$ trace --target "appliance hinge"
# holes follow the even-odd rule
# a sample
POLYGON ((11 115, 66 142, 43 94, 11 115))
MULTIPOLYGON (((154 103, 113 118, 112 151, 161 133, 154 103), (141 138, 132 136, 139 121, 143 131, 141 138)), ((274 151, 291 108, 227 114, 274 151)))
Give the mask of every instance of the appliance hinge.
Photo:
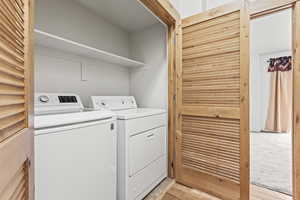
POLYGON ((176 94, 174 94, 173 97, 173 101, 176 101, 176 94))

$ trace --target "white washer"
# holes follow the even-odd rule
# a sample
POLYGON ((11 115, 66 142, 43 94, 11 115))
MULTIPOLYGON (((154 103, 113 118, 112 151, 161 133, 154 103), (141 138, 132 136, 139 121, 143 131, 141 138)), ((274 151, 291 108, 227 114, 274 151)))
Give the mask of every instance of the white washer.
POLYGON ((94 111, 84 112, 82 104, 79 97, 73 94, 43 94, 36 94, 35 101, 35 200, 97 200, 101 199, 110 200, 116 200, 116 176, 117 172, 116 161, 117 142, 116 133, 116 119, 111 111, 94 111))
POLYGON ((167 114, 165 110, 160 109, 138 108, 134 96, 93 96, 91 99, 93 109, 110 109, 116 114, 118 123, 118 182, 117 186, 118 190, 118 200, 141 200, 160 182, 167 176, 167 114))

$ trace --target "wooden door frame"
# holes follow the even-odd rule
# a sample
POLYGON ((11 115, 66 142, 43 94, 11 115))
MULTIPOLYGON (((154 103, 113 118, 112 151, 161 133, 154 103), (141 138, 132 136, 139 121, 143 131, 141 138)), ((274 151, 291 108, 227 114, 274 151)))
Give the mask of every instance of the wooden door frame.
POLYGON ((29 190, 28 196, 29 200, 35 200, 34 193, 35 184, 34 181, 34 143, 34 87, 34 37, 35 15, 35 6, 36 0, 28 0, 27 17, 28 19, 26 20, 28 24, 26 25, 27 29, 26 31, 27 41, 27 46, 25 52, 27 52, 26 59, 26 68, 25 75, 27 79, 25 79, 25 92, 26 96, 25 96, 27 120, 28 132, 30 135, 29 140, 30 138, 29 145, 30 150, 29 161, 29 186, 28 190, 29 190))

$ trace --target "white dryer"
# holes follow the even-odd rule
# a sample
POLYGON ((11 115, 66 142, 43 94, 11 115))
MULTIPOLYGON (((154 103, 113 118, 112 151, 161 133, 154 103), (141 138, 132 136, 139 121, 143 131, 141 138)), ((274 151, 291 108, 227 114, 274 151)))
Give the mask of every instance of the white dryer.
POLYGON ((167 176, 167 115, 166 110, 147 108, 138 108, 134 96, 91 96, 92 107, 96 110, 105 108, 113 111, 117 117, 118 128, 118 182, 117 186, 118 194, 117 193, 118 200, 141 200, 159 183, 167 176))
POLYGON ((101 199, 110 200, 116 200, 116 181, 117 169, 116 165, 117 157, 116 119, 111 111, 94 111, 84 112, 79 96, 72 94, 43 94, 36 94, 35 101, 35 200, 97 200, 101 199))

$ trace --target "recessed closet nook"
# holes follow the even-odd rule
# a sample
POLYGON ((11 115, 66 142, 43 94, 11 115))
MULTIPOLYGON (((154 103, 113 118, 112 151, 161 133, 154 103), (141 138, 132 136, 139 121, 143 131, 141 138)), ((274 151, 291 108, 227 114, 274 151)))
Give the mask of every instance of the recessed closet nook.
POLYGON ((168 92, 168 76, 166 40, 167 34, 167 27, 151 14, 139 1, 125 0, 94 1, 90 0, 37 0, 35 11, 35 75, 35 92, 74 93, 79 95, 84 105, 88 107, 88 97, 93 96, 135 96, 139 106, 148 107, 167 108, 168 92))

